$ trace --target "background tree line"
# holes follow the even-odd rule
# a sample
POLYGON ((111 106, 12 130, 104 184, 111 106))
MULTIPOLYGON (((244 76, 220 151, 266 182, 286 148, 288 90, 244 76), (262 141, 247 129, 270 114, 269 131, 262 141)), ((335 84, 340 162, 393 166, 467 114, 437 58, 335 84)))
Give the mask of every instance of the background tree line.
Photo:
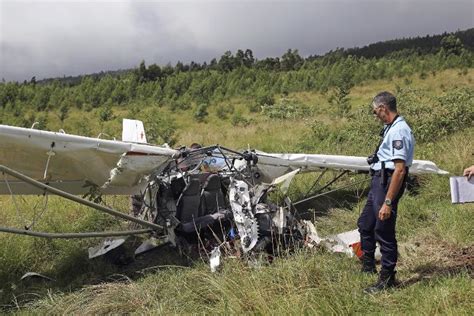
POLYGON ((173 111, 186 110, 194 106, 197 108, 196 119, 207 116, 206 108, 209 104, 223 101, 237 96, 251 99, 255 110, 274 103, 274 95, 287 95, 292 92, 307 91, 330 93, 329 100, 338 105, 342 114, 348 111, 347 95, 352 87, 367 80, 380 79, 403 78, 417 73, 421 78, 445 69, 458 68, 461 73, 474 66, 474 28, 462 32, 383 42, 349 50, 339 49, 320 56, 301 57, 298 50, 289 49, 280 57, 268 57, 257 61, 250 49, 225 52, 219 59, 214 58, 208 64, 192 62, 185 64, 178 62, 174 67, 169 64, 162 67, 156 64, 146 65, 144 60, 136 69, 50 80, 37 81, 34 76, 29 82, 17 82, 0 83, 0 123, 27 126, 38 120, 42 129, 42 113, 54 112, 62 123, 66 119, 71 108, 87 111, 100 108, 100 121, 106 121, 113 118, 111 107, 125 107, 138 101, 154 106, 167 106, 173 111))

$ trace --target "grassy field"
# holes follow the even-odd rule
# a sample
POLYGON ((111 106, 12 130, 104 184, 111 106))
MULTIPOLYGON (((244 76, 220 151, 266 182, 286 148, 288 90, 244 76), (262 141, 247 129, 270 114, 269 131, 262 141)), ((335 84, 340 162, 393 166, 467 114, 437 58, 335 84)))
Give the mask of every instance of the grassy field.
MULTIPOLYGON (((232 258, 225 258, 222 271, 212 274, 204 262, 199 261, 190 266, 183 266, 177 254, 172 249, 163 249, 126 267, 114 266, 100 259, 93 261, 87 260, 87 248, 98 240, 46 240, 0 233, 0 303, 4 311, 29 314, 105 314, 147 313, 160 314, 218 313, 287 314, 446 314, 474 314, 474 205, 451 205, 448 177, 430 175, 417 178, 419 187, 408 192, 401 201, 397 226, 400 256, 397 275, 402 284, 399 288, 376 295, 364 295, 362 289, 375 280, 375 276, 361 275, 357 260, 318 249, 300 249, 296 253, 275 259, 271 265, 263 261, 252 266, 232 258), (20 277, 29 270, 51 276, 55 281, 20 281, 20 277)), ((171 118, 177 125, 177 143, 188 145, 193 142, 208 144, 218 143, 231 148, 256 148, 266 151, 346 154, 366 156, 375 146, 371 141, 379 128, 370 115, 361 119, 356 116, 341 117, 328 101, 328 96, 308 91, 286 96, 307 106, 311 113, 299 118, 282 120, 272 119, 262 113, 249 111, 250 99, 243 98, 210 105, 206 122, 195 122, 193 111, 171 112, 165 107, 157 108, 160 114, 171 118), (217 119, 216 108, 231 105, 235 111, 225 119, 217 119), (247 124, 232 124, 232 117, 236 113, 246 120, 247 124), (368 129, 352 136, 359 127, 368 129), (316 139, 318 134, 329 138, 316 139)), ((449 70, 423 80, 416 76, 408 80, 370 81, 353 88, 350 95, 351 113, 366 108, 374 94, 382 90, 396 91, 401 88, 415 88, 427 95, 442 96, 457 88, 473 90, 474 69, 460 76, 457 70, 449 70)), ((433 160, 443 169, 457 175, 466 167, 474 163, 474 128, 471 124, 418 143, 414 159, 433 160)), ((54 197, 49 197, 47 210, 35 227, 38 231, 73 232, 125 228, 125 223, 54 197)), ((309 212, 321 236, 356 228, 356 221, 365 202, 366 186, 360 185, 338 195, 334 195, 309 206, 309 212)), ((100 125, 92 112, 72 112, 64 124, 66 132, 76 132, 82 128, 87 136, 97 136, 102 130, 117 138, 121 129, 120 120, 130 114, 127 108, 113 108, 115 120, 100 125), (90 121, 86 129, 79 121, 90 121)), ((1 196, 0 201, 0 221, 3 226, 23 227, 42 209, 43 197, 16 198, 21 207, 18 213, 11 197, 1 196)), ((307 189, 311 175, 298 178, 291 194, 297 196, 307 189)), ((124 197, 108 197, 105 203, 127 212, 128 202, 124 197)), ((437 109, 425 100, 420 98, 427 115, 437 109)), ((61 126, 51 116, 50 129, 57 129, 61 126)), ((357 175, 344 180, 353 181, 365 176, 357 175)), ((400 113, 408 110, 400 103, 400 113)))

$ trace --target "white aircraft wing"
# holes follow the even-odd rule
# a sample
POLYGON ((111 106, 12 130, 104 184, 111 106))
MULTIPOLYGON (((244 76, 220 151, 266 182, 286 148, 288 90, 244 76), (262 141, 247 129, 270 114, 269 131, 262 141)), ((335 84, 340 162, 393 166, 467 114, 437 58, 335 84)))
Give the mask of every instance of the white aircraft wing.
MULTIPOLYGON (((278 153, 266 153, 257 151, 258 159, 258 168, 264 181, 270 181, 284 174, 300 168, 301 172, 305 172, 317 171, 323 169, 346 170, 356 172, 369 172, 369 166, 365 157, 334 155, 304 154, 290 153, 286 154, 278 153)), ((412 174, 420 174, 424 173, 441 174, 448 174, 448 172, 438 168, 434 162, 423 160, 414 160, 412 165, 408 171, 412 174)))
MULTIPOLYGON (((145 177, 164 165, 179 152, 175 150, 165 147, 119 141, 113 141, 31 129, 0 125, 0 164, 35 179, 73 194, 84 194, 90 190, 89 183, 98 186, 103 194, 134 194, 142 191, 146 184, 145 177)), ((37 194, 42 192, 28 184, 0 174, 0 194, 37 194)))

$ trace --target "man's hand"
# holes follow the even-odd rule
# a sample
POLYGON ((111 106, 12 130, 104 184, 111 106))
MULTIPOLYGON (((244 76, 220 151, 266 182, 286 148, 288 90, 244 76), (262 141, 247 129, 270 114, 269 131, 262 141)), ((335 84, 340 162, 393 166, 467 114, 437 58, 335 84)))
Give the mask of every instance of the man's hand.
POLYGON ((381 221, 383 221, 390 218, 392 210, 392 207, 385 204, 384 204, 379 211, 379 212, 378 216, 381 221))
MULTIPOLYGON (((394 160, 395 167, 385 199, 389 199, 393 202, 397 196, 400 189, 402 187, 406 172, 405 167, 405 161, 401 160, 394 160)), ((392 211, 392 206, 389 206, 384 203, 379 212, 378 216, 381 221, 383 221, 390 218, 392 211)))
POLYGON ((468 177, 468 181, 473 175, 474 177, 474 165, 473 165, 470 167, 465 169, 463 173, 463 175, 468 177))

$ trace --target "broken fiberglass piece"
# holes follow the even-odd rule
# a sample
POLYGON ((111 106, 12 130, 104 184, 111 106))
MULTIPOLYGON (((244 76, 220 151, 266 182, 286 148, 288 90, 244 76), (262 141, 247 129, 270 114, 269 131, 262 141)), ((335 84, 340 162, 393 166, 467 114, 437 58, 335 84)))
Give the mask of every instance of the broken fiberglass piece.
POLYGON ((114 186, 123 186, 130 187, 137 184, 148 175, 149 175, 151 170, 160 171, 160 166, 164 168, 165 162, 169 161, 169 157, 156 155, 151 155, 147 156, 143 155, 135 155, 123 154, 118 162, 116 167, 110 171, 110 177, 107 182, 103 186, 104 189, 111 185, 114 186))
MULTIPOLYGON (((351 257, 355 256, 360 257, 362 253, 360 247, 360 232, 356 228, 355 230, 347 231, 336 235, 332 235, 322 239, 323 240, 323 244, 329 251, 337 253, 342 253, 346 254, 351 257)), ((375 259, 379 260, 381 258, 380 247, 377 242, 375 253, 375 259)))
POLYGON ((147 252, 163 244, 163 242, 162 242, 156 238, 152 237, 143 242, 135 251, 134 254, 137 255, 147 252))
POLYGON ((311 248, 320 244, 322 240, 319 236, 316 229, 314 224, 311 221, 307 220, 302 220, 301 224, 303 229, 306 233, 307 238, 306 241, 307 246, 311 248))
POLYGON ((33 272, 26 272, 20 279, 20 280, 33 279, 37 278, 38 279, 43 279, 49 281, 55 281, 55 279, 49 277, 39 273, 33 272))
POLYGON ((286 194, 292 181, 294 177, 301 169, 299 168, 295 170, 285 174, 279 177, 274 179, 271 184, 273 185, 277 185, 279 184, 280 191, 284 194, 286 194))
POLYGON ((101 243, 95 247, 91 247, 88 249, 89 259, 92 259, 103 255, 114 249, 118 248, 120 246, 125 242, 126 238, 118 238, 116 239, 108 238, 104 240, 101 243))
POLYGON ((357 229, 350 231, 344 232, 336 235, 328 236, 325 240, 324 244, 330 251, 338 253, 344 253, 352 257, 354 256, 354 252, 352 246, 360 241, 360 235, 357 229))
POLYGON ((211 252, 210 257, 210 263, 209 261, 211 272, 216 272, 219 267, 221 263, 220 259, 221 255, 221 252, 219 247, 215 247, 211 252))

